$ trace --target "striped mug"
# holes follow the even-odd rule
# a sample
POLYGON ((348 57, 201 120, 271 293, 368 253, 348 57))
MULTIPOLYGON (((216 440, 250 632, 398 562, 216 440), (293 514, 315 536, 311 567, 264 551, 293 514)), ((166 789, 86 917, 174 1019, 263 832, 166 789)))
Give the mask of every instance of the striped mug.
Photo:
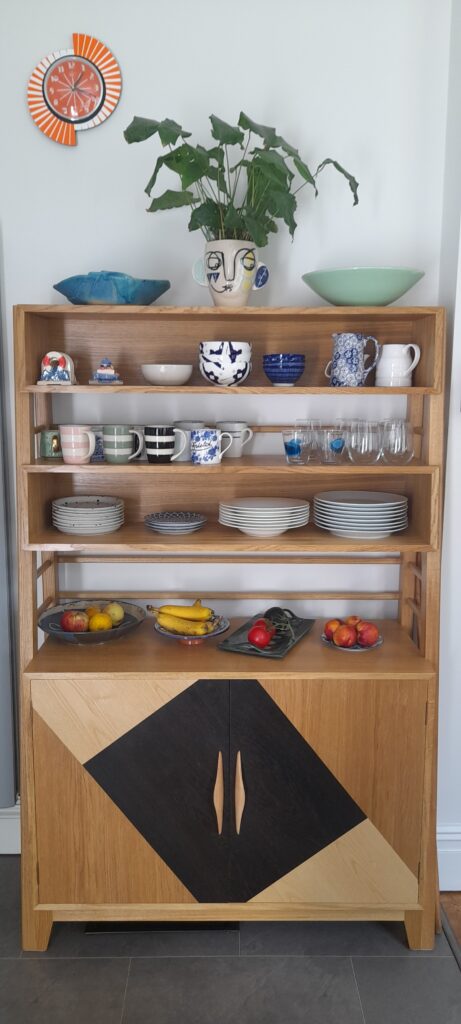
POLYGON ((59 426, 59 430, 61 441, 62 454, 64 462, 70 464, 88 464, 95 448, 95 435, 88 425, 80 425, 68 424, 59 426))
POLYGON ((144 433, 147 457, 150 464, 165 464, 176 461, 186 448, 187 440, 186 434, 179 428, 169 425, 150 425, 144 427, 144 433), (175 451, 175 443, 176 435, 181 435, 182 441, 182 445, 179 449, 175 451))
POLYGON ((103 425, 103 441, 104 455, 106 462, 114 464, 126 464, 135 458, 141 453, 143 446, 143 438, 141 432, 127 425, 103 425), (137 438, 137 447, 133 452, 133 437, 137 438))

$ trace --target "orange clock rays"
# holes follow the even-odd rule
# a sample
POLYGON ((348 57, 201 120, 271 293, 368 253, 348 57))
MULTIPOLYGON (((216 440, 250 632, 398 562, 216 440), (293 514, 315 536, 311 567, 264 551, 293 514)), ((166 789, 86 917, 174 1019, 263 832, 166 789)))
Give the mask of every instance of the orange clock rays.
POLYGON ((73 48, 54 52, 42 59, 33 72, 29 81, 27 97, 31 116, 42 132, 54 141, 61 144, 71 146, 76 144, 76 132, 97 126, 109 117, 118 103, 121 92, 121 73, 119 65, 111 52, 101 41, 85 34, 73 33, 73 48))

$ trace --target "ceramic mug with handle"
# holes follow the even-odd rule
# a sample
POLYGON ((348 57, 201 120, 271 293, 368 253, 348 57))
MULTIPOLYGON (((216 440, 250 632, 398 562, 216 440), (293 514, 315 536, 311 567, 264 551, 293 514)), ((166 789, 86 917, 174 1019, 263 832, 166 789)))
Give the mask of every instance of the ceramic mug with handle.
POLYGON ((126 464, 133 460, 142 452, 143 444, 143 438, 141 432, 129 426, 118 424, 120 425, 104 425, 103 430, 103 446, 105 461, 112 464, 126 464), (135 451, 133 453, 133 440, 136 436, 137 444, 135 451))
POLYGON ((93 453, 94 453, 96 440, 95 435, 89 425, 81 425, 68 424, 59 426, 63 459, 65 463, 72 464, 88 464, 93 453))
POLYGON ((205 427, 205 423, 202 421, 182 420, 184 421, 175 421, 174 426, 182 431, 186 437, 186 444, 185 448, 181 446, 180 434, 176 434, 175 445, 175 454, 177 454, 177 461, 182 462, 191 461, 191 450, 190 446, 191 438, 191 431, 194 429, 200 429, 205 427))
POLYGON ((378 342, 376 338, 359 333, 349 332, 333 333, 333 355, 325 369, 325 376, 330 379, 330 385, 334 387, 359 387, 364 385, 367 377, 371 371, 377 364, 382 346, 378 342), (366 365, 366 361, 371 357, 364 351, 369 340, 375 345, 374 359, 370 365, 366 365))
POLYGON ((232 444, 232 435, 227 432, 223 432, 216 428, 203 428, 191 431, 191 460, 193 464, 200 465, 216 465, 220 463, 224 454, 228 451, 232 444), (222 440, 226 436, 229 440, 227 447, 222 450, 222 440))
POLYGON ((149 425, 144 427, 144 433, 147 457, 149 463, 154 464, 167 464, 178 459, 186 447, 187 441, 186 435, 184 431, 174 426, 161 424, 163 425, 149 425), (179 451, 175 451, 175 443, 177 434, 182 436, 182 446, 179 451))
POLYGON ((420 362, 421 350, 417 344, 411 343, 407 344, 387 344, 383 346, 376 369, 376 385, 383 387, 409 387, 412 383, 412 372, 420 362))
POLYGON ((216 425, 220 430, 231 435, 232 439, 232 443, 225 453, 226 457, 238 458, 242 456, 244 446, 249 443, 253 436, 253 431, 245 422, 233 421, 219 421, 216 425))

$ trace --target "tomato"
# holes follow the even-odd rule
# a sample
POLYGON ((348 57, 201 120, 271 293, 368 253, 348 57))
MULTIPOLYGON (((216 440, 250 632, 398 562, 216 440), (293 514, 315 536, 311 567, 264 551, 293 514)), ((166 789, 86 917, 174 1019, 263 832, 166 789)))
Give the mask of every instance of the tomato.
POLYGON ((268 630, 273 635, 276 631, 276 626, 268 619, 262 617, 256 620, 253 624, 252 628, 256 627, 255 626, 264 628, 268 630))
POLYGON ((248 633, 247 638, 250 643, 254 646, 261 649, 265 648, 270 642, 273 636, 273 631, 268 630, 265 625, 260 625, 254 624, 248 633))

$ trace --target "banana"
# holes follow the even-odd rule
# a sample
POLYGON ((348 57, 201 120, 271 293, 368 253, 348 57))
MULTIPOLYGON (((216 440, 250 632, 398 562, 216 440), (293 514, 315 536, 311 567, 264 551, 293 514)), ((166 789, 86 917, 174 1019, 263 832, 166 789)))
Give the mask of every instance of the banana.
POLYGON ((214 613, 212 609, 202 606, 199 600, 191 606, 184 606, 166 605, 162 606, 157 610, 163 614, 172 615, 184 620, 201 621, 207 621, 213 617, 214 613))
POLYGON ((213 629, 211 622, 198 621, 194 621, 183 619, 159 609, 155 611, 155 616, 159 625, 167 631, 190 636, 201 636, 205 635, 213 629))

